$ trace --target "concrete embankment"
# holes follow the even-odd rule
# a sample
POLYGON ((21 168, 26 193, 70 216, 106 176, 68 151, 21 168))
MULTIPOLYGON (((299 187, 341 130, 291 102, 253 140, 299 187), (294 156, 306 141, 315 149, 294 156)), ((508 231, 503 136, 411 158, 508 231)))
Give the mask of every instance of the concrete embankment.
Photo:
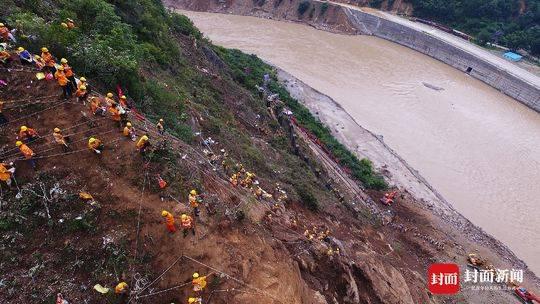
POLYGON ((444 39, 417 26, 412 26, 400 18, 384 14, 372 13, 342 4, 312 0, 308 9, 300 16, 298 10, 301 0, 259 2, 247 0, 212 1, 206 0, 164 0, 165 4, 171 7, 199 11, 229 13, 305 23, 318 29, 347 34, 363 34, 376 36, 410 48, 441 61, 480 80, 540 113, 540 78, 516 67, 489 56, 483 56, 479 47, 463 42, 452 43, 450 39, 444 39))

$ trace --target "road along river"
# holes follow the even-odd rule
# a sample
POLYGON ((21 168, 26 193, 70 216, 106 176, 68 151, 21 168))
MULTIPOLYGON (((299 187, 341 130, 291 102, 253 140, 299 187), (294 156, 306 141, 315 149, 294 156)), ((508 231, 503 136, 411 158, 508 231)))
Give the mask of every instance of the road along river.
POLYGON ((509 246, 536 274, 540 273, 540 115, 485 84, 440 62, 405 47, 371 36, 348 36, 319 31, 307 26, 250 17, 196 12, 184 12, 216 44, 256 54, 263 59, 282 68, 312 87, 333 98, 362 126, 384 137, 384 141, 433 185, 460 213, 509 246))

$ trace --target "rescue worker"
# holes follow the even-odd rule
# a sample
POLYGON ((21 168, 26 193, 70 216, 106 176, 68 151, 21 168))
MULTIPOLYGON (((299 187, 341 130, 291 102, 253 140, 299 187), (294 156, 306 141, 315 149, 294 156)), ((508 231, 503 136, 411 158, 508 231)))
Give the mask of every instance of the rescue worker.
POLYGON ((46 62, 42 59, 42 57, 38 55, 34 55, 34 62, 36 66, 39 70, 41 70, 46 66, 46 62))
POLYGON ((46 67, 48 71, 49 72, 54 74, 56 71, 55 65, 55 61, 52 55, 46 47, 44 47, 40 50, 42 51, 41 57, 45 63, 46 67))
POLYGON ((33 58, 31 53, 26 50, 22 47, 19 47, 16 52, 17 53, 22 64, 32 64, 33 62, 33 58))
POLYGON ((91 92, 91 88, 85 77, 80 77, 79 81, 78 82, 77 88, 78 90, 81 86, 85 86, 86 88, 86 93, 85 100, 91 92))
POLYGON ((64 72, 66 76, 70 82, 71 88, 73 90, 78 87, 77 86, 77 85, 73 70, 71 69, 73 68, 68 65, 68 61, 66 58, 62 58, 61 61, 61 65, 63 66, 64 70, 64 72))
POLYGON ((105 114, 106 110, 104 106, 101 106, 101 102, 99 98, 97 97, 91 97, 90 108, 93 115, 105 116, 105 114))
POLYGON ((4 63, 2 64, 8 63, 8 61, 11 61, 11 55, 7 50, 3 49, 4 48, 0 46, 0 63, 4 63))
POLYGON ((192 282, 193 287, 193 291, 197 293, 203 291, 207 284, 206 280, 206 276, 200 276, 198 272, 194 272, 192 276, 193 277, 192 282))
POLYGON ((127 122, 126 125, 123 130, 123 135, 129 138, 133 141, 136 141, 136 133, 134 127, 133 128, 131 122, 127 122))
POLYGON ((188 214, 182 214, 181 217, 181 224, 183 231, 183 235, 185 238, 188 234, 190 229, 192 232, 194 236, 195 234, 195 230, 194 226, 193 219, 192 217, 187 215, 188 214))
POLYGON ((0 100, 0 126, 1 126, 7 123, 8 121, 8 120, 3 113, 3 110, 4 102, 0 100))
POLYGON ((113 105, 117 103, 115 102, 113 93, 109 92, 110 93, 107 93, 105 100, 105 102, 107 106, 107 108, 109 108, 113 106, 113 105))
POLYGON ((151 145, 149 141, 149 137, 147 135, 143 135, 138 141, 136 144, 136 146, 139 150, 140 153, 144 155, 148 147, 152 146, 151 145))
POLYGON ((239 174, 235 173, 231 176, 230 180, 231 184, 236 187, 238 184, 238 175, 239 174))
POLYGON ((67 77, 64 72, 64 67, 60 65, 58 69, 54 74, 55 79, 57 79, 58 83, 61 87, 63 92, 63 96, 65 99, 72 96, 71 86, 69 81, 67 77))
POLYGON ((88 93, 86 90, 86 86, 82 85, 81 87, 80 85, 75 94, 76 98, 77 96, 78 101, 83 103, 84 106, 86 103, 86 98, 88 94, 88 93))
POLYGON ((158 130, 159 134, 163 135, 164 133, 164 121, 163 119, 159 119, 159 120, 156 126, 158 130))
POLYGON ((68 145, 67 142, 68 139, 64 137, 59 128, 54 128, 53 132, 53 136, 55 140, 55 142, 62 146, 62 148, 64 152, 68 152, 70 150, 68 145))
POLYGON ((128 291, 129 286, 128 285, 126 282, 122 281, 117 284, 115 288, 115 293, 118 294, 126 294, 128 291))
POLYGON ((108 110, 111 115, 112 120, 116 122, 119 128, 120 126, 121 128, 121 119, 120 112, 118 108, 116 103, 113 103, 112 105, 108 110))
POLYGON ((119 100, 120 104, 122 107, 127 108, 127 97, 125 95, 121 95, 123 96, 120 96, 119 100))
POLYGON ((6 183, 9 187, 11 187, 12 179, 12 177, 15 171, 15 168, 12 164, 8 165, 4 163, 0 163, 0 181, 2 181, 6 183))
POLYGON ((200 198, 195 189, 191 190, 188 196, 189 203, 193 210, 194 215, 198 217, 200 212, 199 208, 199 204, 200 198))
POLYGON ((173 233, 176 232, 175 222, 174 217, 170 212, 163 210, 162 213, 162 217, 164 217, 166 222, 166 226, 169 233, 173 233))
POLYGON ((104 146, 102 142, 98 139, 94 137, 90 137, 88 143, 88 148, 93 151, 97 154, 101 154, 103 152, 104 146))
POLYGON ((27 145, 20 141, 18 141, 17 140, 16 145, 34 170, 36 169, 36 163, 33 157, 35 154, 27 145))
POLYGON ((16 43, 16 39, 15 38, 12 34, 11 32, 4 23, 0 23, 0 38, 5 42, 9 42, 10 40, 15 43, 16 43))
POLYGON ((66 22, 67 28, 71 30, 72 29, 74 29, 76 27, 74 21, 72 19, 68 18, 67 17, 66 22))
POLYGON ((26 143, 29 143, 35 140, 39 137, 37 132, 33 129, 26 126, 21 126, 19 133, 19 137, 18 135, 19 140, 21 140, 26 143))

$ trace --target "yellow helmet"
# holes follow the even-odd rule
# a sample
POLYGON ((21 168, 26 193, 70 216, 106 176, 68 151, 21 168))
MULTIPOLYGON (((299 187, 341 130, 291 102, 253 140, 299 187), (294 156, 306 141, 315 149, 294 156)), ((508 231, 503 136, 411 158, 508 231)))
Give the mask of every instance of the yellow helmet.
POLYGON ((127 122, 126 125, 128 127, 132 127, 132 126, 131 122, 127 122))
POLYGON ((113 93, 109 92, 108 94, 107 92, 107 96, 108 98, 112 98, 114 96, 113 93))
POLYGON ((123 99, 127 99, 128 98, 124 95, 123 95, 119 98, 123 99))
POLYGON ((149 139, 147 135, 143 135, 141 138, 141 140, 147 141, 149 139))
POLYGON ((54 128, 54 132, 57 133, 59 133, 61 130, 58 128, 54 128))
POLYGON ((199 273, 195 272, 194 274, 193 272, 193 277, 194 279, 199 278, 199 273))
POLYGON ((85 85, 81 85, 80 88, 80 90, 86 90, 86 86, 85 85))
POLYGON ((34 55, 34 59, 38 60, 42 58, 38 55, 34 55))
POLYGON ((181 217, 182 221, 183 220, 187 219, 187 215, 186 214, 182 214, 181 217))
POLYGON ((20 130, 23 132, 26 132, 28 128, 25 126, 21 126, 20 130))
POLYGON ((4 23, 0 23, 0 27, 4 27, 5 26, 4 23))
POLYGON ((64 68, 61 64, 58 68, 58 70, 63 71, 64 71, 64 68))
POLYGON ((22 47, 18 47, 17 51, 19 52, 23 52, 25 49, 22 47))
POLYGON ((196 190, 191 190, 190 193, 192 195, 196 195, 197 194, 196 190))
POLYGON ((81 77, 80 80, 82 82, 86 82, 86 78, 85 77, 81 77))
POLYGON ((17 141, 16 144, 17 147, 20 147, 23 143, 21 141, 17 141))
POLYGON ((41 50, 43 53, 48 53, 49 52, 48 48, 44 47, 42 47, 41 50))
POLYGON ((96 140, 96 138, 92 137, 89 139, 89 143, 91 144, 95 142, 96 140))
POLYGON ((68 27, 67 23, 63 23, 65 22, 61 23, 61 26, 65 28, 69 28, 68 27))
POLYGON ((191 297, 188 299, 188 303, 191 303, 189 304, 194 303, 195 303, 196 299, 196 298, 191 297))
POLYGON ((163 210, 161 214, 163 217, 167 216, 169 213, 167 211, 163 210))
POLYGON ((159 122, 163 122, 165 121, 161 118, 160 120, 159 118, 159 122))
POLYGON ((60 62, 63 64, 69 63, 68 62, 66 58, 62 58, 60 62))

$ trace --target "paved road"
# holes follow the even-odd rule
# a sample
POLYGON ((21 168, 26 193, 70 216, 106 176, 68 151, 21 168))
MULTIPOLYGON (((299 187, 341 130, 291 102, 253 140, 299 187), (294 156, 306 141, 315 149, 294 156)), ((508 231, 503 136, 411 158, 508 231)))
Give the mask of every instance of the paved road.
POLYGON ((518 77, 540 89, 540 77, 537 76, 508 61, 503 58, 499 57, 480 47, 463 39, 422 23, 414 22, 404 18, 385 12, 368 8, 362 8, 351 5, 334 2, 331 3, 377 16, 403 25, 416 30, 425 32, 435 37, 489 62, 501 69, 506 71, 518 77))

